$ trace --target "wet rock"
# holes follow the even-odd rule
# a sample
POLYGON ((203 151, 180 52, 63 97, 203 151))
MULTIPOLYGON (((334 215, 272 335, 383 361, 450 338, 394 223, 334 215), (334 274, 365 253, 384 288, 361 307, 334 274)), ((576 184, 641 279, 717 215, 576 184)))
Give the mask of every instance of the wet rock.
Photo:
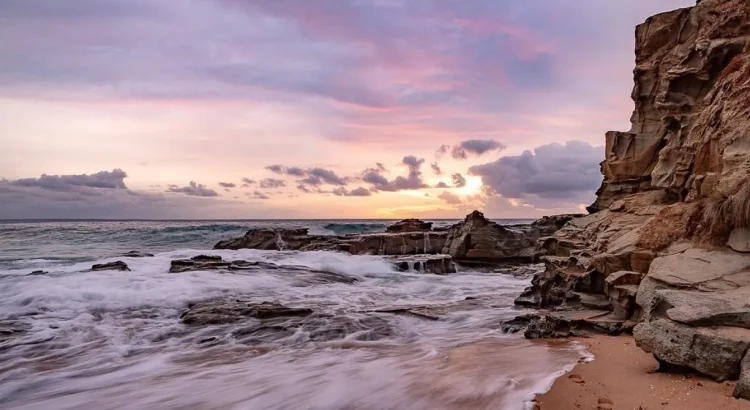
POLYGON ((13 319, 0 319, 0 351, 6 350, 16 346, 18 342, 17 337, 26 333, 31 327, 30 325, 13 319))
POLYGON ((191 325, 210 325, 231 323, 248 319, 268 319, 282 317, 309 316, 314 312, 310 309, 304 308, 290 308, 277 303, 269 302, 256 303, 240 300, 219 300, 215 301, 202 302, 193 304, 181 313, 180 317, 183 323, 191 325))
POLYGON ((425 256, 421 256, 399 257, 392 258, 397 269, 403 272, 409 272, 409 271, 422 273, 443 275, 446 274, 456 273, 456 267, 451 257, 446 255, 425 256))
POLYGON ((602 334, 617 335, 632 328, 632 323, 613 318, 609 311, 593 310, 579 310, 577 311, 541 311, 537 313, 520 316, 504 323, 502 329, 511 332, 524 331, 524 336, 529 339, 562 338, 577 336, 589 336, 595 334, 602 334))
POLYGON ((126 271, 130 271, 130 270, 127 264, 121 261, 112 262, 101 264, 96 264, 92 266, 91 271, 104 271, 109 270, 126 271))
POLYGON ((219 256, 212 256, 201 255, 188 259, 171 261, 169 273, 179 273, 191 271, 199 271, 212 270, 229 269, 233 263, 225 261, 219 256))
POLYGON ((35 270, 28 274, 28 276, 34 276, 45 275, 49 273, 49 272, 41 270, 35 270))
POLYGON ((437 321, 449 313, 449 306, 412 306, 410 307, 398 307, 375 310, 374 313, 388 313, 392 314, 412 316, 424 319, 437 321))
POLYGON ((154 257, 154 255, 150 253, 139 251, 130 251, 122 255, 124 257, 141 258, 146 257, 154 257))
POLYGON ((432 229, 432 223, 423 221, 418 219, 406 219, 392 225, 388 227, 386 231, 390 233, 418 232, 429 231, 432 229))
POLYGON ((198 255, 189 259, 191 260, 198 263, 215 262, 219 262, 223 261, 223 257, 216 255, 198 255))

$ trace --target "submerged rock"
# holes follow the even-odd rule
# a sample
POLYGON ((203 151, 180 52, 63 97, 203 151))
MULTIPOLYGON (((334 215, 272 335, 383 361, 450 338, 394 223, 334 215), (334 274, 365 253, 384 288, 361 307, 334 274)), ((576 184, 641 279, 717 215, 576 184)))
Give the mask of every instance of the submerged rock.
POLYGON ((150 253, 139 251, 130 251, 122 255, 124 257, 141 258, 148 257, 154 257, 154 255, 150 253))
POLYGON ((169 273, 179 273, 199 271, 217 271, 225 273, 247 274, 254 271, 277 272, 281 274, 292 274, 301 279, 307 278, 310 283, 345 283, 349 284, 357 282, 357 278, 350 276, 333 272, 318 270, 303 266, 278 265, 270 262, 237 260, 231 261, 225 261, 219 256, 212 256, 200 255, 190 259, 172 260, 169 273))
POLYGON ((126 271, 130 271, 130 270, 127 264, 121 261, 112 262, 101 264, 96 264, 92 266, 91 271, 102 271, 111 270, 126 271))
POLYGON ((193 325, 210 325, 231 323, 247 319, 266 319, 282 317, 307 316, 313 313, 312 309, 302 308, 290 308, 277 303, 269 302, 256 303, 240 300, 219 300, 213 301, 196 303, 190 306, 180 314, 180 318, 183 323, 193 325))

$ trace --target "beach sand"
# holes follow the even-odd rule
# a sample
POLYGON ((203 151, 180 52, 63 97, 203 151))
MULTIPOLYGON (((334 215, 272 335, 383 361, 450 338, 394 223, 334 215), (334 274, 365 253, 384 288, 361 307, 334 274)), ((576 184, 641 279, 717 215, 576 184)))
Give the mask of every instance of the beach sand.
POLYGON ((729 410, 750 409, 750 401, 738 400, 731 397, 735 383, 719 383, 701 376, 676 374, 654 373, 658 366, 656 361, 651 354, 646 353, 637 347, 632 336, 611 337, 606 335, 576 340, 588 346, 588 350, 596 357, 594 361, 577 365, 571 372, 559 378, 549 392, 538 397, 538 407, 543 410, 600 409, 634 409, 651 410, 660 409, 703 410, 716 409, 729 410))

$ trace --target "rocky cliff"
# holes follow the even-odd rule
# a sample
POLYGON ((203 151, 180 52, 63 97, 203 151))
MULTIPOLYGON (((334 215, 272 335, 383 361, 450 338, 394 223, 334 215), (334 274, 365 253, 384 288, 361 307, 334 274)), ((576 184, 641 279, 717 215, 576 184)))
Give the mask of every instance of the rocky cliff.
MULTIPOLYGON (((519 304, 557 310, 604 309, 596 318, 635 325, 636 342, 670 368, 689 368, 722 380, 742 377, 735 395, 750 399, 750 301, 750 180, 750 0, 701 0, 696 6, 655 15, 636 28, 636 63, 632 96, 635 106, 629 131, 606 133, 606 157, 601 166, 604 179, 595 203, 588 208, 592 215, 574 220, 540 244, 549 255, 544 257, 546 271, 534 278, 533 286, 518 300, 519 304)), ((561 320, 559 313, 551 312, 552 318, 536 319, 546 324, 561 320)))

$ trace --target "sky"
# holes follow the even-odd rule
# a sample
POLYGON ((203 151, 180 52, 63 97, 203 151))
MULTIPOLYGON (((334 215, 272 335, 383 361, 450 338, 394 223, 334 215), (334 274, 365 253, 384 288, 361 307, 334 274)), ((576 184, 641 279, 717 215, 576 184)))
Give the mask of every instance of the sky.
POLYGON ((602 180, 599 170, 606 130, 629 130, 635 26, 654 14, 695 4, 692 0, 5 0, 0 3, 0 180, 0 219, 78 218, 153 219, 459 218, 476 208, 493 218, 529 218, 565 212, 583 212, 602 180))

